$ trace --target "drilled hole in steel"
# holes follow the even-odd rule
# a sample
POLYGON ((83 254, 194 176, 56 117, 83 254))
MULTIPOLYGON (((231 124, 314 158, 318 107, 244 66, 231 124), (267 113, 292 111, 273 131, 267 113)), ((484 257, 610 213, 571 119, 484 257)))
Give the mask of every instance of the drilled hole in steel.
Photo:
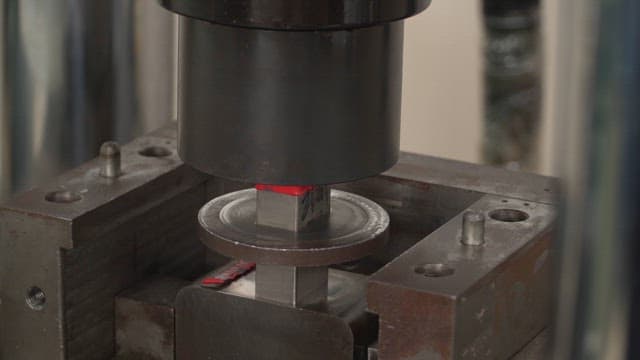
POLYGON ((171 155, 171 151, 168 149, 164 147, 160 146, 149 146, 139 151, 139 154, 146 157, 155 157, 157 158, 161 157, 165 157, 171 155))
POLYGON ((492 219, 503 222, 519 222, 527 220, 529 216, 526 212, 514 209, 498 209, 498 210, 491 211, 489 215, 492 219))
POLYGON ((50 192, 45 195, 45 200, 49 202, 58 203, 72 203, 81 200, 82 198, 81 194, 77 192, 66 190, 56 191, 50 192))
POLYGON ((456 270, 448 265, 439 263, 434 264, 425 264, 417 266, 414 269, 415 273, 422 275, 426 277, 443 277, 452 275, 456 270))
POLYGON ((27 290, 27 292, 25 300, 27 304, 30 308, 34 310, 39 311, 43 310, 46 302, 46 296, 43 290, 36 286, 33 286, 27 290))

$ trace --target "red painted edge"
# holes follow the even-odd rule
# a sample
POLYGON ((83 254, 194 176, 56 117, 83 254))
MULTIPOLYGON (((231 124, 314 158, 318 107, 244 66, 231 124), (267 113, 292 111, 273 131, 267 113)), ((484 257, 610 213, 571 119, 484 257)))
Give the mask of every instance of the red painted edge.
POLYGON ((258 184, 255 186, 258 191, 269 191, 282 194, 294 196, 300 196, 305 194, 310 191, 315 187, 311 186, 288 186, 274 185, 258 184))

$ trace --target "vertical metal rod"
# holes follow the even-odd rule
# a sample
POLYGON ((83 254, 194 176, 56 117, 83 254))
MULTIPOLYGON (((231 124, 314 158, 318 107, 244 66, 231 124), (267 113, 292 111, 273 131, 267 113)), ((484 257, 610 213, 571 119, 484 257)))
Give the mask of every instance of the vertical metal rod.
MULTIPOLYGON (((256 221, 258 225, 291 232, 309 232, 328 225, 330 210, 330 189, 326 186, 279 186, 257 185, 256 221)), ((255 289, 256 297, 288 304, 297 307, 311 307, 320 305, 326 302, 328 291, 328 270, 327 266, 317 267, 302 267, 256 264, 255 289)))
POLYGON ((483 245, 485 241, 484 237, 485 229, 485 218, 484 214, 477 212, 472 211, 468 211, 463 214, 462 225, 462 229, 461 242, 466 245, 473 246, 478 246, 483 245))
POLYGON ((100 175, 107 178, 114 178, 118 177, 121 173, 121 154, 119 144, 111 141, 103 143, 100 149, 100 157, 102 161, 100 175))

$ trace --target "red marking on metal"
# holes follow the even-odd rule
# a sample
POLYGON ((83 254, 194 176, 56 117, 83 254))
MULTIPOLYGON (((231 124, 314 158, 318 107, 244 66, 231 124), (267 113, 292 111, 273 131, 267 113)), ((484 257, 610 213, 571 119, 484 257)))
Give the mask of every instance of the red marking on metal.
POLYGON ((202 284, 205 285, 219 285, 224 283, 225 281, 222 279, 217 278, 213 278, 207 277, 202 280, 202 284))
POLYGON ((201 280, 201 286, 218 288, 226 285, 232 282, 251 271, 255 268, 256 264, 254 263, 242 261, 239 261, 217 273, 208 276, 201 280))
POLYGON ((257 184, 255 188, 259 191, 269 191, 287 195, 296 196, 300 196, 305 194, 310 191, 315 187, 311 186, 287 186, 275 185, 257 184))

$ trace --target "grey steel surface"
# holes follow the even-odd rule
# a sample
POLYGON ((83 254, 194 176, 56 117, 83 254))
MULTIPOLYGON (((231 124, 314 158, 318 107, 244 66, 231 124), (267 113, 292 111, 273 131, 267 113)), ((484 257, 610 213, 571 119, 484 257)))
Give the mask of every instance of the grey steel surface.
POLYGON ((311 232, 318 229, 326 228, 330 217, 330 189, 325 186, 318 186, 300 195, 285 194, 267 190, 258 190, 256 197, 256 224, 294 232, 311 232))
POLYGON ((175 360, 175 313, 174 306, 176 297, 179 290, 190 284, 188 281, 177 278, 162 277, 158 278, 145 279, 135 286, 116 296, 115 301, 115 320, 116 360, 175 360))
POLYGON ((326 266, 314 267, 301 267, 277 265, 267 265, 257 264, 255 272, 255 296, 260 299, 288 304, 297 307, 308 308, 321 306, 326 302, 328 293, 328 269, 326 266))
POLYGON ((114 296, 152 273, 180 276, 188 276, 203 270, 205 249, 196 238, 196 212, 207 199, 206 177, 186 166, 178 159, 175 149, 175 128, 171 127, 137 139, 121 149, 123 174, 117 180, 99 176, 101 162, 97 158, 65 174, 43 187, 18 194, 0 208, 0 357, 4 360, 65 359, 109 359, 114 353, 114 296), (41 289, 47 297, 42 310, 32 310, 26 302, 27 291, 35 286, 41 289), (150 157, 139 154, 143 149, 167 148, 169 155, 162 157, 150 157))
POLYGON ((101 143, 107 140, 127 141, 174 118, 175 107, 174 94, 175 41, 174 26, 176 18, 151 0, 86 1, 82 0, 4 0, 0 9, 2 28, 1 70, 0 157, 0 198, 5 198, 13 192, 44 184, 58 174, 95 156, 101 143))
POLYGON ((360 196, 336 190, 331 190, 331 207, 329 223, 325 229, 307 233, 299 233, 256 225, 256 189, 247 189, 218 197, 203 206, 198 215, 198 220, 201 226, 200 237, 207 247, 229 257, 250 261, 262 264, 299 266, 324 266, 358 259, 374 252, 386 244, 389 224, 389 217, 386 211, 374 202, 360 196))
POLYGON ((539 202, 549 204, 556 202, 558 196, 557 179, 541 175, 457 161, 410 153, 402 153, 398 164, 383 174, 389 176, 425 183, 431 186, 439 185, 487 194, 497 195, 527 201, 539 202))
POLYGON ((255 30, 216 25, 183 17, 180 21, 179 152, 185 162, 206 173, 243 182, 288 185, 307 185, 339 183, 376 175, 391 167, 398 158, 402 75, 403 23, 399 22, 353 30, 292 32, 255 30))
POLYGON ((332 30, 376 25, 381 23, 399 20, 415 15, 428 7, 432 0, 334 0, 299 2, 287 0, 272 0, 268 1, 252 0, 238 0, 234 1, 216 0, 159 0, 160 3, 168 9, 183 15, 224 25, 277 30, 332 30))
POLYGON ((461 359, 506 358, 517 352, 550 321, 550 234, 554 219, 553 207, 543 204, 487 195, 469 208, 487 215, 485 245, 478 247, 465 246, 459 242, 462 213, 431 234, 371 277, 367 296, 369 309, 381 316, 378 351, 380 359, 461 359), (494 212, 501 209, 510 209, 525 212, 529 217, 517 223, 494 212))
POLYGON ((551 343, 551 330, 548 328, 546 328, 541 332, 532 340, 521 350, 515 355, 510 360, 546 360, 550 358, 551 343))
POLYGON ((354 344, 368 345, 376 336, 370 331, 372 318, 365 313, 364 291, 367 277, 331 269, 329 280, 329 297, 325 311, 313 311, 255 299, 255 285, 252 273, 240 279, 221 291, 203 288, 197 285, 187 287, 179 293, 177 303, 177 334, 178 358, 194 360, 209 359, 239 360, 244 359, 304 360, 353 359, 354 344))
MULTIPOLYGON (((323 231, 328 227, 330 219, 330 189, 325 186, 317 186, 298 195, 280 193, 266 189, 256 189, 256 225, 297 233, 318 231, 323 231)), ((256 296, 266 300, 270 300, 305 308, 324 304, 327 300, 328 282, 328 270, 327 266, 311 267, 256 264, 256 296)))

